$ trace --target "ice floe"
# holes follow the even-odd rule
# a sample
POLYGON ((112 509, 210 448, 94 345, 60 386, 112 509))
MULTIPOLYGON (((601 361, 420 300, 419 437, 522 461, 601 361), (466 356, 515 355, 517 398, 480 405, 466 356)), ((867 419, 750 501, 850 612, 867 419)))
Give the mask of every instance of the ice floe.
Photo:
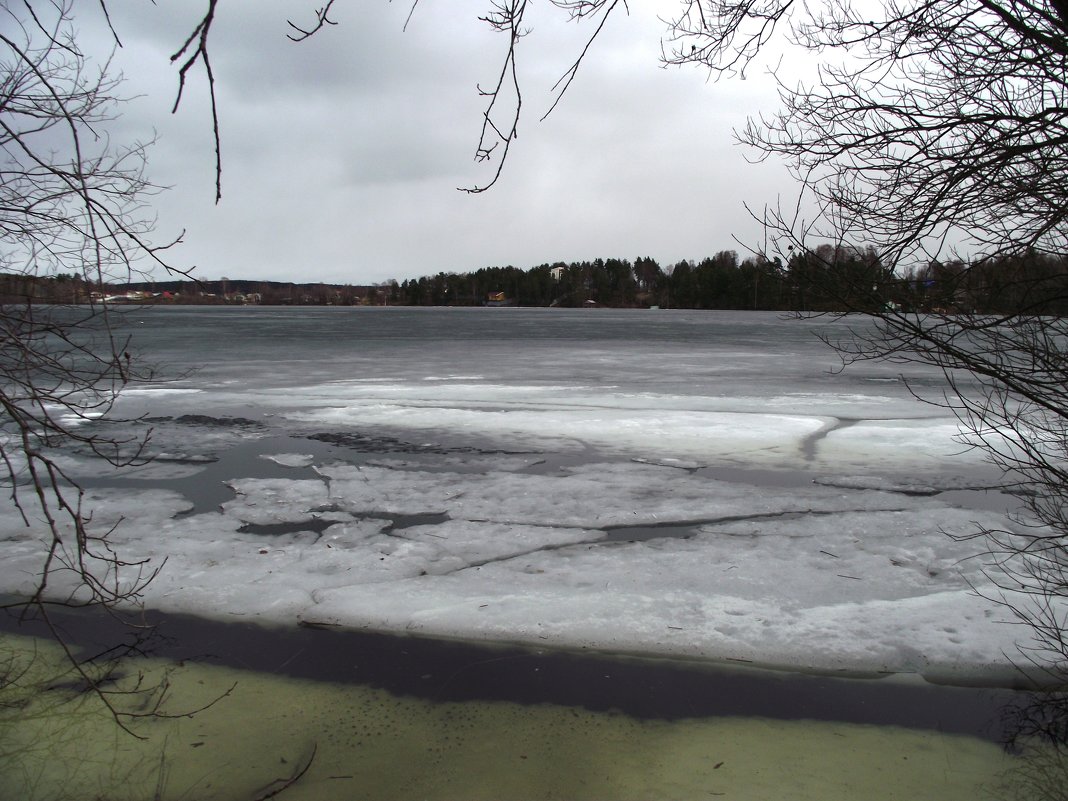
MULTIPOLYGON (((112 538, 126 560, 165 567, 144 592, 147 603, 160 609, 280 623, 303 621, 435 635, 759 663, 829 671, 912 671, 941 678, 1003 673, 1017 634, 999 607, 975 596, 985 577, 973 543, 954 540, 980 523, 1003 524, 1001 517, 877 490, 813 485, 802 490, 717 481, 690 470, 632 462, 589 463, 542 474, 507 469, 511 464, 471 457, 470 472, 330 463, 317 466, 320 479, 234 479, 235 497, 215 512, 181 516, 189 506, 178 493, 96 489, 87 495, 100 525, 122 521, 112 538), (626 531, 643 527, 641 537, 628 541, 626 531)), ((41 548, 29 531, 5 518, 0 586, 25 591, 32 586, 41 548)))
MULTIPOLYGON (((147 414, 160 462, 142 473, 122 473, 110 484, 100 463, 79 452, 63 455, 73 476, 92 477, 83 500, 97 527, 119 524, 111 537, 123 560, 161 571, 144 591, 145 602, 159 609, 286 624, 300 621, 439 636, 754 663, 825 671, 914 672, 944 680, 1004 675, 1026 630, 1006 624, 1009 612, 981 595, 993 587, 983 569, 982 542, 960 538, 985 525, 1012 528, 1004 516, 946 491, 990 486, 995 478, 959 440, 960 427, 951 414, 916 402, 892 375, 810 376, 812 350, 791 351, 781 338, 674 352, 671 344, 626 350, 569 342, 550 348, 488 347, 476 362, 459 346, 405 345, 402 359, 383 356, 394 351, 326 350, 314 364, 233 359, 177 386, 126 394, 118 411, 130 417, 147 414), (190 497, 197 480, 216 485, 210 502, 190 497)), ((0 514, 0 591, 27 592, 35 588, 47 537, 38 518, 27 527, 12 509, 0 514)), ((62 573, 50 583, 57 595, 71 590, 62 573)))

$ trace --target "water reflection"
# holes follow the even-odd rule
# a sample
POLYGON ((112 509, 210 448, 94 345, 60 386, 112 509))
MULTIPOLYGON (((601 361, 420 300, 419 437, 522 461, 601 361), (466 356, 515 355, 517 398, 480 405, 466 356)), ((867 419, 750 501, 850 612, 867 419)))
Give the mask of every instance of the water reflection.
POLYGON ((142 669, 170 671, 170 705, 197 704, 239 682, 231 697, 189 719, 139 721, 134 728, 143 742, 118 733, 109 719, 83 695, 58 706, 51 702, 63 689, 35 695, 4 728, 2 752, 10 799, 150 798, 255 799, 276 780, 284 780, 315 746, 316 758, 304 778, 285 791, 287 799, 516 798, 694 798, 720 794, 735 798, 781 798, 786 787, 794 798, 977 798, 977 791, 1008 758, 995 744, 966 736, 872 726, 740 718, 644 721, 626 715, 545 704, 531 706, 505 702, 434 702, 367 687, 313 682, 191 663, 181 668, 154 663, 142 669))
MULTIPOLYGON (((148 614, 129 627, 112 615, 84 612, 63 616, 54 611, 52 619, 68 641, 81 645, 87 654, 130 651, 182 662, 190 660, 319 681, 366 685, 435 701, 514 701, 525 704, 552 703, 602 711, 617 710, 637 718, 675 719, 734 716, 821 720, 921 728, 971 735, 1002 743, 1010 726, 1018 728, 1027 715, 1015 707, 1027 695, 1007 689, 936 686, 915 678, 872 675, 863 680, 757 669, 737 663, 731 666, 648 658, 603 657, 593 654, 359 632, 314 623, 292 628, 217 622, 191 616, 148 614)), ((47 636, 47 630, 32 621, 7 619, 8 631, 47 636)))
MULTIPOLYGON (((1003 728, 1027 717, 1019 703, 1000 716, 996 704, 1026 697, 1017 693, 900 685, 883 680, 861 681, 717 671, 643 660, 617 661, 390 638, 380 644, 330 631, 289 632, 205 625, 199 639, 188 632, 197 621, 173 618, 157 627, 153 648, 197 659, 126 658, 112 686, 118 690, 155 685, 166 688, 160 708, 167 715, 209 705, 193 717, 133 719, 131 726, 142 741, 121 733, 100 705, 71 681, 60 654, 49 642, 8 634, 0 642, 7 676, 0 700, 0 799, 260 799, 277 790, 281 799, 549 798, 914 799, 1053 798, 1066 787, 1063 756, 1028 731, 1003 728), (1017 748, 1011 752, 999 741, 1014 735, 1017 748), (282 789, 310 761, 306 775, 282 789)), ((87 643, 105 629, 69 621, 69 629, 87 643)), ((134 709, 161 699, 121 695, 134 709)))

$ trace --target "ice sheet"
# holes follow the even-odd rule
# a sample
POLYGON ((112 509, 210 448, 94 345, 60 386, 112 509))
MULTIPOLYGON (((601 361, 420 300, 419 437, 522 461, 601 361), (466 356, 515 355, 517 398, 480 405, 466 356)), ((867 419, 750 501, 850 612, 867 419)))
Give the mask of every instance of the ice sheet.
MULTIPOLYGON (((816 486, 778 489, 711 480, 698 472, 634 462, 587 463, 547 475, 504 469, 490 459, 484 472, 454 472, 334 463, 318 467, 322 479, 234 479, 235 498, 215 513, 175 516, 189 505, 166 491, 93 491, 87 498, 102 525, 126 517, 113 538, 126 559, 166 567, 144 592, 149 605, 168 610, 277 622, 304 621, 444 636, 751 662, 829 671, 909 671, 941 678, 1003 674, 1020 631, 1005 624, 1006 611, 975 596, 986 580, 973 543, 955 541, 946 533, 967 533, 978 523, 1002 524, 1000 517, 888 492, 816 486), (628 543, 627 526, 642 536, 628 543), (438 516, 424 524, 418 515, 438 516)), ((39 565, 39 543, 6 518, 0 587, 27 590, 39 565)))
MULTIPOLYGON (((63 455, 75 474, 93 478, 84 501, 98 527, 122 520, 112 537, 124 560, 163 570, 145 590, 146 603, 167 610, 286 623, 303 621, 467 638, 753 662, 834 671, 913 671, 935 676, 1004 673, 1025 630, 1008 624, 1009 612, 977 595, 992 588, 982 569, 981 543, 948 537, 1009 521, 944 489, 991 485, 977 452, 963 449, 954 417, 916 401, 893 373, 871 369, 853 377, 829 373, 824 350, 800 344, 780 320, 732 317, 698 342, 687 339, 690 327, 715 325, 716 316, 657 317, 645 339, 586 341, 615 324, 630 337, 634 316, 567 317, 576 328, 555 339, 538 314, 493 318, 508 339, 439 340, 411 328, 438 318, 381 315, 394 338, 356 337, 349 328, 370 319, 337 315, 307 320, 305 344, 281 326, 276 337, 231 341, 215 362, 203 354, 211 345, 196 326, 179 329, 198 343, 163 353, 163 361, 204 356, 205 372, 124 395, 119 415, 146 415, 155 429, 151 447, 166 457, 159 467, 109 480, 103 467, 80 454, 63 455), (180 494, 201 478, 222 490, 207 502, 180 494)), ((8 506, 0 516, 0 590, 28 592, 35 586, 47 537, 39 519, 27 528, 8 506)), ((936 390, 941 376, 918 373, 908 380, 936 390)), ((57 594, 72 586, 60 575, 51 584, 57 594)))

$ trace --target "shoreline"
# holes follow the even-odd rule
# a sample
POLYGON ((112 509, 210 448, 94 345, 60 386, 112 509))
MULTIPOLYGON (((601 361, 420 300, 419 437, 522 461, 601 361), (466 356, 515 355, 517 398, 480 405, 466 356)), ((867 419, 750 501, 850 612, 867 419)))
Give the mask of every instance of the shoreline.
MULTIPOLYGON (((925 729, 976 736, 1003 744, 1010 737, 1010 721, 1024 710, 1032 694, 1018 688, 936 684, 916 674, 834 675, 745 663, 676 658, 670 655, 628 654, 547 646, 543 647, 311 625, 285 626, 257 621, 226 622, 187 614, 167 614, 145 609, 151 633, 136 644, 138 654, 183 664, 190 661, 320 682, 366 685, 398 694, 442 702, 492 701, 573 706, 596 711, 616 711, 641 719, 672 720, 709 717, 752 717, 785 720, 817 720, 925 729)), ((122 628, 99 610, 63 610, 54 615, 66 630, 77 624, 69 642, 82 650, 113 647, 122 628)), ((0 616, 0 636, 49 637, 38 620, 22 624, 10 614, 0 616)))

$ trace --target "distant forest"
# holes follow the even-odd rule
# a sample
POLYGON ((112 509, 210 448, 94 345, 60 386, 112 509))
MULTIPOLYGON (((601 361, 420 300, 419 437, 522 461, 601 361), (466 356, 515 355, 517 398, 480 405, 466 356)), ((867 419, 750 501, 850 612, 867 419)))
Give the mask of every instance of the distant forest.
POLYGON ((968 263, 960 260, 935 261, 901 276, 884 267, 872 250, 824 246, 808 253, 794 255, 786 262, 755 257, 739 260, 735 251, 722 251, 699 262, 681 261, 664 268, 650 257, 544 264, 531 268, 489 267, 466 273, 445 273, 369 286, 241 280, 139 282, 97 286, 71 274, 43 277, 0 273, 0 303, 85 303, 89 301, 191 304, 476 306, 667 308, 796 311, 827 311, 883 308, 1000 313, 1019 311, 1059 315, 1068 313, 1068 258, 1029 253, 968 263))

